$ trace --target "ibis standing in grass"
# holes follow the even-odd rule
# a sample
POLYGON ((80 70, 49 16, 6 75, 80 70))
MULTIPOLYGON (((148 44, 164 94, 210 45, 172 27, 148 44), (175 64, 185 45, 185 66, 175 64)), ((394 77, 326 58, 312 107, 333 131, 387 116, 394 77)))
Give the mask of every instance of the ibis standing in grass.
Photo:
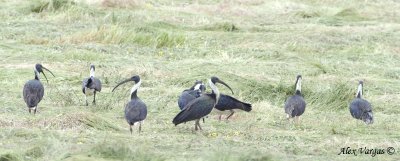
POLYGON ((29 112, 30 114, 32 109, 35 115, 36 113, 38 104, 42 99, 44 95, 44 88, 39 78, 41 72, 46 79, 47 83, 48 82, 47 78, 43 70, 44 69, 51 73, 54 77, 54 75, 51 71, 44 67, 40 64, 36 64, 34 70, 35 78, 26 82, 23 88, 23 96, 24 100, 28 107, 29 112))
POLYGON ((285 104, 284 109, 288 119, 291 118, 295 118, 296 122, 298 122, 300 116, 304 113, 306 105, 306 101, 305 103, 303 96, 301 94, 301 88, 302 76, 300 75, 298 75, 296 80, 295 87, 295 95, 292 96, 288 98, 285 104))
MULTIPOLYGON (((238 100, 235 98, 228 95, 222 94, 221 94, 218 102, 215 106, 215 108, 219 111, 223 112, 224 111, 228 111, 231 113, 227 116, 226 120, 227 120, 236 112, 233 110, 238 109, 243 110, 247 112, 250 112, 252 109, 252 107, 250 103, 246 103, 238 100)), ((219 120, 221 120, 222 116, 220 113, 219 120)))
POLYGON ((364 121, 366 125, 374 123, 373 122, 373 116, 371 104, 369 102, 362 98, 363 92, 363 81, 359 81, 358 89, 356 94, 356 98, 351 102, 350 107, 350 111, 351 115, 355 118, 364 121))
POLYGON ((184 107, 184 109, 179 112, 173 120, 173 122, 175 126, 181 123, 182 123, 195 120, 195 130, 202 129, 199 123, 199 120, 204 117, 208 115, 212 110, 218 101, 220 97, 220 93, 216 85, 216 83, 220 83, 224 85, 230 89, 232 92, 232 90, 228 85, 218 78, 216 77, 211 77, 210 81, 209 79, 209 84, 212 90, 212 93, 208 94, 204 94, 190 102, 184 107))
POLYGON ((96 92, 100 92, 102 87, 101 81, 97 78, 95 76, 95 67, 96 66, 92 65, 90 67, 90 77, 84 79, 82 83, 82 92, 83 92, 85 96, 86 106, 88 106, 87 96, 93 95, 93 103, 95 106, 96 102, 96 92))
POLYGON ((139 76, 136 75, 119 83, 118 84, 118 85, 113 88, 112 92, 119 86, 130 81, 134 81, 135 83, 131 90, 131 100, 126 104, 125 109, 125 118, 128 123, 130 126, 130 131, 132 135, 132 126, 136 124, 137 122, 139 125, 139 134, 141 131, 141 125, 145 119, 147 115, 147 107, 145 103, 137 96, 137 91, 139 88, 141 84, 141 80, 139 76))
POLYGON ((181 110, 185 107, 188 103, 196 98, 200 97, 201 93, 205 92, 206 88, 204 84, 200 81, 197 80, 193 86, 189 89, 184 90, 180 96, 178 100, 178 105, 181 110))

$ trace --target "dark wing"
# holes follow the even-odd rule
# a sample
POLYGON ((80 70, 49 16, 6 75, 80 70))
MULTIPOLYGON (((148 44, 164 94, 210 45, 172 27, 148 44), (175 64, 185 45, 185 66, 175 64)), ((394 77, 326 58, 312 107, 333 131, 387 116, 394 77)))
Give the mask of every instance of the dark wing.
POLYGON ((84 80, 83 78, 82 85, 82 91, 85 95, 85 87, 89 79, 90 78, 85 78, 84 80))
POLYGON ((179 113, 177 115, 173 120, 173 122, 176 126, 177 125, 181 123, 194 120, 199 119, 209 114, 212 110, 215 104, 215 99, 208 95, 209 94, 205 94, 195 99, 186 105, 184 109, 179 113))
POLYGON ((24 85, 23 92, 24 101, 25 101, 28 107, 34 107, 38 105, 38 104, 42 99, 44 95, 44 88, 41 82, 37 80, 30 80, 24 85))
POLYGON ((223 111, 233 109, 240 109, 248 112, 252 110, 251 104, 242 102, 228 95, 221 94, 218 102, 215 107, 217 109, 221 111, 223 111))
POLYGON ((304 113, 306 104, 302 96, 296 95, 289 97, 285 104, 285 113, 289 114, 291 117, 298 116, 302 115, 304 113))
POLYGON ((134 99, 133 99, 126 105, 125 110, 125 117, 127 121, 130 125, 132 125, 136 122, 141 121, 145 119, 147 115, 147 106, 138 98, 134 99))
POLYGON ((198 92, 194 90, 184 90, 178 100, 178 105, 181 110, 190 102, 196 98, 200 96, 198 92))
POLYGON ((358 98, 357 98, 353 100, 350 105, 350 112, 353 117, 357 119, 362 119, 362 116, 369 112, 372 112, 372 108, 369 102, 365 100, 358 98))
POLYGON ((102 86, 101 81, 97 78, 94 77, 93 80, 93 82, 90 88, 93 89, 94 89, 99 92, 101 91, 102 86))

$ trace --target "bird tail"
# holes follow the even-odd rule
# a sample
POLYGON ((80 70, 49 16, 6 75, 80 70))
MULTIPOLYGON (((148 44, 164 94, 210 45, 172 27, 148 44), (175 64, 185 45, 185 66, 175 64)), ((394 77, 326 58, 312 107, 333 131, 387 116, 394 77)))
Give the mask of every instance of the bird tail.
POLYGON ((245 112, 250 112, 252 109, 252 105, 251 104, 242 102, 242 110, 247 111, 245 112))
POLYGON ((185 116, 183 112, 185 111, 183 109, 181 112, 176 115, 172 122, 174 122, 172 123, 176 126, 179 124, 183 123, 185 118, 185 116))

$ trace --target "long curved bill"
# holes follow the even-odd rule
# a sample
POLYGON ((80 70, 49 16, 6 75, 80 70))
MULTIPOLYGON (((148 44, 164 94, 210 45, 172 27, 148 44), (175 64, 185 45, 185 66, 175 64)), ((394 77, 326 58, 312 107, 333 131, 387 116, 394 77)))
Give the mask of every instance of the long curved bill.
POLYGON ((54 78, 56 76, 48 69, 42 66, 43 70, 44 69, 53 75, 54 78))
POLYGON ((232 94, 234 94, 233 90, 230 88, 232 87, 230 87, 224 82, 220 80, 217 80, 217 82, 222 84, 227 87, 231 90, 232 94))
POLYGON ((118 82, 118 86, 117 84, 113 89, 112 92, 119 86, 127 82, 132 81, 132 79, 130 78, 128 79, 127 79, 119 83, 118 82))
POLYGON ((48 80, 44 72, 41 72, 44 76, 48 84, 48 80))

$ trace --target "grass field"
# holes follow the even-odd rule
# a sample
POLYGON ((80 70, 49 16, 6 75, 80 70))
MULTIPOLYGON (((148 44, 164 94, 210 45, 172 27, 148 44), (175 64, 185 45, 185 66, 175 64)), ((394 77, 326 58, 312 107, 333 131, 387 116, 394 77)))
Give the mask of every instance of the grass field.
MULTIPOLYGON (((242 0, 169 1, 165 0, 100 0, 96 1, 40 0, 0 0, 0 160, 200 160, 217 160, 221 161, 246 160, 400 160, 400 82, 400 2, 395 0, 376 1, 338 0, 284 0, 280 1, 242 0), (217 121, 217 114, 213 113, 207 118, 202 131, 194 132, 194 122, 173 126, 172 119, 179 111, 177 100, 182 90, 191 86, 196 79, 205 81, 215 74, 233 88, 236 98, 252 103, 253 109, 250 113, 237 112, 230 121, 217 121), (124 106, 129 100, 129 91, 134 83, 128 83, 112 93, 111 89, 120 81, 137 74, 141 76, 143 83, 137 94, 147 104, 149 112, 141 133, 137 134, 137 126, 132 136, 123 115, 124 106), (42 79, 45 89, 45 95, 39 106, 39 114, 29 114, 22 97, 22 89, 25 82, 34 78, 33 69, 35 63, 41 63, 57 76, 48 75, 48 84, 42 79), (286 121, 283 106, 286 98, 294 93, 294 84, 297 73, 303 75, 303 94, 307 104, 306 111, 298 124, 286 121), (367 126, 362 121, 353 119, 347 107, 355 95, 358 80, 364 80, 364 96, 373 106, 374 124, 367 126), (81 91, 81 80, 89 76, 90 64, 96 64, 96 76, 102 80, 103 89, 97 96, 97 105, 84 106, 84 96, 81 91), (395 155, 337 155, 343 147, 360 148, 382 148, 395 147, 395 155)), ((219 86, 222 93, 230 93, 226 87, 219 86)))

